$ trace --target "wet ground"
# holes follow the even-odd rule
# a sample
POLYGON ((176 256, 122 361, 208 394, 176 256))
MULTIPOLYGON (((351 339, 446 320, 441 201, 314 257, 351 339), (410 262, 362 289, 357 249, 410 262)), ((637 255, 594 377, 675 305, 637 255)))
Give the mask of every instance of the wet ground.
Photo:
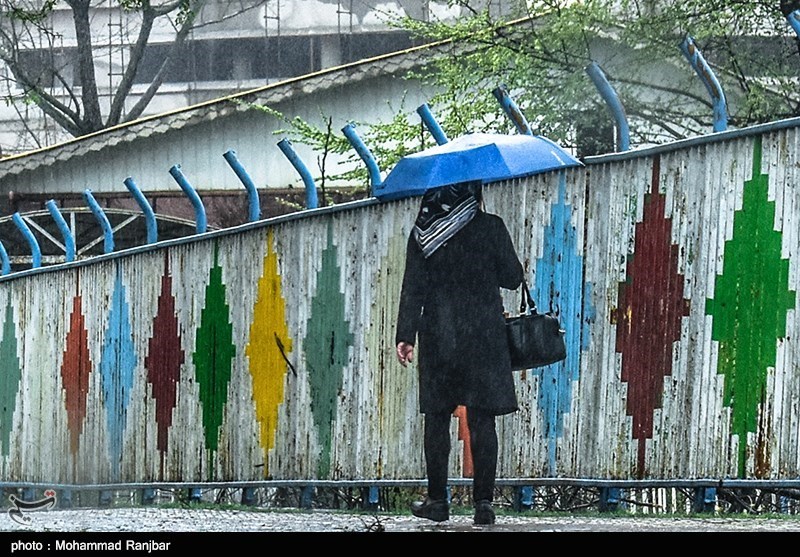
POLYGON ((496 525, 475 527, 469 514, 454 515, 446 522, 436 523, 414 517, 409 514, 351 513, 340 511, 290 509, 272 510, 237 510, 198 508, 148 507, 130 507, 126 508, 33 510, 0 515, 0 531, 7 533, 178 533, 281 533, 304 532, 329 533, 482 533, 534 532, 545 533, 573 532, 684 533, 699 532, 740 533, 747 532, 800 533, 800 519, 795 517, 779 518, 739 517, 698 517, 632 516, 613 514, 607 516, 587 515, 539 516, 520 513, 498 515, 496 525))

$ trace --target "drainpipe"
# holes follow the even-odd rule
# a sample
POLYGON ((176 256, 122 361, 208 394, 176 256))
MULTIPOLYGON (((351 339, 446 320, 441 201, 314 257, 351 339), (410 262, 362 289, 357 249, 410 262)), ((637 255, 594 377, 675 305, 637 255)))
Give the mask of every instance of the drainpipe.
POLYGON ((14 223, 22 233, 30 245, 32 254, 32 268, 39 268, 41 265, 41 253, 39 245, 35 237, 19 213, 15 212, 12 217, 14 223))
POLYGON ((11 273, 10 260, 7 251, 1 241, 0 244, 0 257, 2 260, 2 275, 7 275, 11 273))
POLYGON ((157 242, 157 224, 154 212, 151 206, 142 193, 138 186, 130 176, 124 180, 124 183, 135 199, 140 207, 145 217, 147 236, 147 243, 150 244, 157 242))
POLYGON ((725 96, 723 91, 713 72, 705 60, 691 37, 687 36, 681 44, 680 47, 684 55, 693 67, 703 83, 712 99, 713 103, 713 117, 714 119, 713 128, 715 132, 725 131, 727 128, 727 106, 725 96))
POLYGON ((604 100, 611 110, 616 122, 617 148, 621 151, 626 151, 630 149, 629 128, 625 112, 614 89, 612 88, 600 66, 593 61, 589 66, 586 67, 586 71, 594 83, 604 100))
POLYGON ((367 166, 370 178, 371 188, 373 191, 382 184, 381 174, 377 164, 374 158, 355 130, 354 124, 350 123, 341 129, 343 133, 367 166))
POLYGON ((202 201, 197 193, 185 177, 180 169, 180 165, 175 165, 170 168, 169 172, 184 192, 189 198, 195 210, 196 224, 196 230, 197 234, 205 233, 207 229, 206 214, 202 201))
POLYGON ((306 209, 313 209, 318 208, 318 200, 316 186, 312 176, 304 163, 300 159, 292 147, 291 143, 288 139, 284 138, 277 144, 280 149, 293 165, 300 175, 305 185, 306 197, 306 209))
POLYGON ((114 247, 113 230, 104 212, 92 194, 91 190, 87 189, 82 193, 93 214, 103 230, 104 234, 104 253, 108 254, 114 251, 114 247))
POLYGON ((54 200, 51 199, 46 202, 46 206, 57 225, 61 233, 64 240, 65 252, 65 258, 66 262, 71 262, 75 260, 75 241, 73 236, 66 221, 59 210, 54 200))
POLYGON ((249 203, 249 221, 254 222, 260 220, 261 216, 260 202, 257 190, 249 175, 239 161, 237 156, 235 150, 231 149, 224 153, 223 156, 241 181, 248 193, 249 203))
POLYGON ((439 146, 449 142, 448 138, 443 130, 435 119, 431 112, 429 107, 426 103, 417 108, 417 111, 426 127, 433 136, 439 146))
POLYGON ((507 115, 515 125, 519 133, 533 136, 533 132, 528 122, 515 102, 510 98, 505 85, 501 85, 493 90, 493 94, 500 104, 507 115))

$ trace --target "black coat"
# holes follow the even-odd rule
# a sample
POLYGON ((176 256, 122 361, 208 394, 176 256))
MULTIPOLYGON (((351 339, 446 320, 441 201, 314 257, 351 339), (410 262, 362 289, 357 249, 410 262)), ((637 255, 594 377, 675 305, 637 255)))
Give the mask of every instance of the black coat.
POLYGON ((497 415, 513 412, 518 408, 506 337, 500 288, 515 289, 522 283, 523 270, 507 229, 500 217, 479 211, 472 220, 426 260, 412 233, 408 241, 405 270, 397 320, 396 343, 403 341, 415 345, 419 376, 420 412, 451 411, 458 405, 480 408, 497 415))

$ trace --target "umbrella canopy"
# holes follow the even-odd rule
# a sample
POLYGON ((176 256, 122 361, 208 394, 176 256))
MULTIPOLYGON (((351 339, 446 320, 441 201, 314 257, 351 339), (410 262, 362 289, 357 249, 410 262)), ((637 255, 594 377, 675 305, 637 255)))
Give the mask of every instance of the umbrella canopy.
POLYGON ((581 162, 546 137, 523 134, 512 135, 479 133, 465 135, 443 144, 403 157, 389 173, 383 183, 374 188, 373 195, 383 201, 422 194, 429 189, 456 183, 478 181, 485 183, 530 175, 567 167, 582 166, 581 162))

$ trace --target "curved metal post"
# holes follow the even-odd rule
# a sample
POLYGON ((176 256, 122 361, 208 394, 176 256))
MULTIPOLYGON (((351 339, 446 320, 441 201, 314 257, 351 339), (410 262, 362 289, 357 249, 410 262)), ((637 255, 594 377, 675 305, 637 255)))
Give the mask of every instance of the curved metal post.
POLYGON ((800 10, 793 10, 786 18, 788 22, 798 36, 800 38, 800 10))
POLYGON ((519 133, 530 135, 534 134, 528 122, 515 102, 510 97, 505 86, 501 85, 493 90, 493 94, 500 104, 508 116, 515 125, 519 133))
POLYGON ((597 63, 593 62, 586 67, 586 71, 594 83, 606 103, 610 108, 617 124, 617 146, 620 151, 627 151, 630 147, 630 137, 629 127, 624 109, 616 93, 608 81, 603 71, 597 63))
POLYGON ((92 194, 91 190, 87 189, 82 193, 85 199, 96 219, 100 225, 104 233, 104 253, 111 253, 114 249, 114 245, 113 230, 104 212, 92 194))
POLYGON ((445 133, 432 114, 427 102, 416 109, 426 127, 433 136, 438 145, 446 144, 449 140, 445 133))
POLYGON ((180 169, 180 165, 175 165, 168 170, 184 192, 189 198, 195 210, 196 222, 196 232, 199 234, 206 232, 207 228, 206 214, 204 206, 198 194, 185 177, 180 169))
POLYGON ((260 203, 257 189, 255 185, 252 181, 249 175, 239 161, 237 156, 235 150, 231 149, 224 153, 223 156, 236 174, 248 192, 249 204, 249 219, 252 223, 261 219, 261 214, 260 203))
POLYGON ((15 212, 12 216, 13 221, 30 245, 32 254, 32 268, 37 268, 41 266, 41 251, 38 243, 35 237, 19 213, 15 212))
POLYGON ((0 259, 2 259, 2 275, 7 275, 11 273, 10 260, 7 251, 1 241, 0 244, 0 259))
POLYGON ((54 200, 51 199, 46 202, 46 206, 60 231, 64 240, 65 254, 65 259, 68 263, 74 261, 76 252, 75 240, 71 231, 66 221, 57 206, 54 200))
POLYGON ((316 187, 313 178, 305 165, 299 158, 291 145, 291 142, 285 138, 278 142, 278 146, 293 165, 300 175, 305 185, 306 197, 306 209, 313 209, 318 207, 318 201, 316 187))
POLYGON ((147 234, 147 243, 151 244, 157 242, 157 223, 154 212, 151 206, 144 196, 138 186, 130 176, 124 180, 124 183, 139 205, 144 215, 145 219, 147 234))
POLYGON ((723 91, 713 72, 705 60, 691 37, 687 36, 680 46, 681 50, 696 72, 705 86, 713 102, 713 115, 714 119, 713 128, 715 132, 725 131, 727 128, 727 105, 725 96, 723 91))
POLYGON ((371 188, 375 188, 381 185, 382 181, 380 170, 374 158, 355 130, 354 124, 350 123, 341 129, 343 133, 367 166, 370 178, 371 188))

